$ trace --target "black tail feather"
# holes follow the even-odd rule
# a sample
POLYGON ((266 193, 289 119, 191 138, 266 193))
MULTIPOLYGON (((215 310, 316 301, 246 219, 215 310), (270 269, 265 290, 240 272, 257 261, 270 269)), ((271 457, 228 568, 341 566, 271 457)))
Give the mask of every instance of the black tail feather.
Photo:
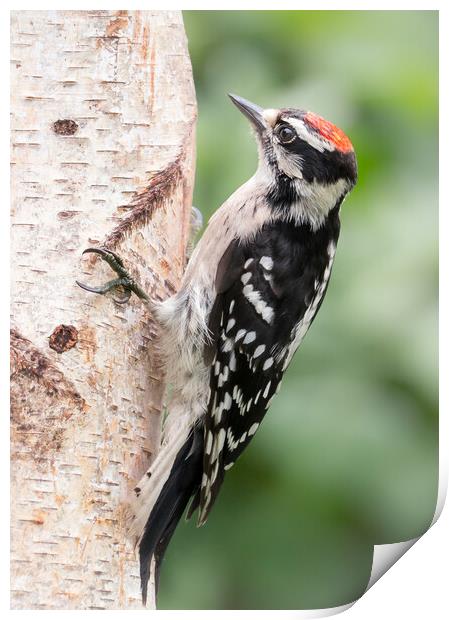
POLYGON ((159 582, 160 567, 168 545, 179 521, 190 499, 198 491, 201 481, 203 454, 203 429, 199 427, 194 427, 176 457, 169 475, 151 512, 145 527, 144 533, 139 546, 142 601, 146 606, 148 583, 152 558, 155 557, 155 584, 157 593, 159 582))
POLYGON ((155 558, 155 594, 156 600, 158 594, 159 588, 160 568, 167 548, 173 535, 175 530, 182 515, 182 509, 180 515, 176 514, 165 531, 163 538, 159 542, 156 548, 154 556, 155 558))
POLYGON ((200 495, 201 487, 198 487, 198 488, 190 503, 186 516, 186 521, 189 521, 192 516, 199 506, 200 504, 200 495))

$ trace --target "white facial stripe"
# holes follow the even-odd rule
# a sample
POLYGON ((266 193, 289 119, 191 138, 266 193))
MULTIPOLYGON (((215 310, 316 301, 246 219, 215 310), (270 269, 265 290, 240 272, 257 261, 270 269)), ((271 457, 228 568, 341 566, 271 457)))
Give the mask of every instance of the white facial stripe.
POLYGON ((303 158, 287 151, 279 144, 275 143, 274 147, 277 161, 280 170, 289 177, 293 179, 303 179, 302 168, 303 158))
POLYGON ((324 152, 324 150, 331 151, 335 151, 335 146, 328 141, 321 138, 314 132, 308 129, 304 121, 298 119, 293 117, 289 117, 284 119, 288 123, 295 129, 298 135, 301 139, 305 141, 320 152, 324 152))

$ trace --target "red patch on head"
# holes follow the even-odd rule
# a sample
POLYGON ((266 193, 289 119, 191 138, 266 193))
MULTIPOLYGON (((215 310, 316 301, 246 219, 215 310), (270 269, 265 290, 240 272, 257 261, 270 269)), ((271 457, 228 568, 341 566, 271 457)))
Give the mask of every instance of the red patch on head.
POLYGON ((330 122, 311 112, 307 112, 304 117, 304 121, 311 127, 318 131, 319 134, 325 139, 331 143, 341 152, 346 153, 353 150, 352 144, 348 137, 343 132, 343 131, 330 122))

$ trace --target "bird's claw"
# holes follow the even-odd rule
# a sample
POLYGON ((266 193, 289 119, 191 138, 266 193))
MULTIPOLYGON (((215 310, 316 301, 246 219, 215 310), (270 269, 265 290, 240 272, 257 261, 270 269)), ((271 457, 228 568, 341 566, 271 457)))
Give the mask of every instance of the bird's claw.
POLYGON ((104 285, 97 287, 91 287, 76 280, 77 285, 89 292, 102 295, 121 287, 124 291, 124 295, 118 298, 116 297, 113 298, 116 303, 123 304, 128 302, 132 294, 136 294, 139 298, 149 302, 149 299, 147 295, 128 273, 121 258, 114 252, 106 248, 87 248, 82 254, 93 253, 97 254, 111 267, 118 277, 105 283, 104 285))

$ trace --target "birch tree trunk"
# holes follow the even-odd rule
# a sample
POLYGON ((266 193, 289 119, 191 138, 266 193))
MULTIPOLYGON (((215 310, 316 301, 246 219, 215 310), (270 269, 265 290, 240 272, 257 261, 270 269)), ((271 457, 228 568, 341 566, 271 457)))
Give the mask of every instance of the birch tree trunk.
POLYGON ((183 272, 190 217, 194 162, 195 95, 182 18, 179 12, 75 11, 21 11, 12 13, 12 330, 11 334, 12 476, 12 529, 11 566, 12 608, 70 608, 101 609, 141 607, 137 555, 126 537, 125 518, 127 495, 148 465, 158 447, 161 403, 165 386, 158 359, 156 328, 138 299, 120 307, 109 298, 87 293, 76 286, 75 279, 97 284, 114 276, 108 266, 92 256, 81 261, 81 253, 87 246, 104 245, 117 251, 153 298, 162 298, 175 292, 183 272))

